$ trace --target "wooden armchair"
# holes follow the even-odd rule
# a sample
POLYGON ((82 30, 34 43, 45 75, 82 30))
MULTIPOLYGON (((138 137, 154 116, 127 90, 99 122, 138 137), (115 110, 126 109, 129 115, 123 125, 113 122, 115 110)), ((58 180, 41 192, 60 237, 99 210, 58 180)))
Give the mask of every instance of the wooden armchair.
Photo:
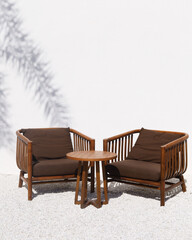
POLYGON ((186 189, 185 183, 183 175, 187 168, 187 144, 188 134, 179 132, 174 132, 151 130, 147 130, 142 128, 128 132, 103 140, 103 150, 117 153, 117 158, 113 160, 110 160, 106 166, 107 178, 107 182, 114 181, 147 187, 159 189, 161 197, 161 206, 165 206, 165 193, 177 186, 181 185, 184 193, 186 189), (179 180, 175 183, 168 181, 168 180, 174 178, 179 180))
MULTIPOLYGON (((16 132, 17 138, 16 155, 16 159, 17 165, 20 170, 19 183, 19 187, 22 187, 23 181, 27 184, 28 188, 28 200, 32 200, 32 184, 45 183, 68 181, 76 181, 78 162, 66 158, 66 153, 73 151, 84 151, 95 150, 95 140, 86 136, 79 132, 73 129, 69 128, 40 128, 38 129, 21 129, 16 132), (27 174, 27 177, 24 175, 27 174)), ((91 166, 91 191, 94 192, 94 166, 91 166)))

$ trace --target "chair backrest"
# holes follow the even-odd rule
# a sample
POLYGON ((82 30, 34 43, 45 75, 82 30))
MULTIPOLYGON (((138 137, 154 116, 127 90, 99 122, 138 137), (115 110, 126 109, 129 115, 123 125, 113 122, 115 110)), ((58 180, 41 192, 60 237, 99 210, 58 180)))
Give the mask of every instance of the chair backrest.
POLYGON ((179 138, 183 136, 184 136, 184 134, 176 133, 172 133, 164 131, 160 132, 160 131, 149 130, 142 128, 134 146, 127 159, 133 159, 142 161, 146 161, 156 163, 160 163, 161 161, 161 146, 179 138))
POLYGON ((21 131, 25 137, 32 141, 32 154, 36 161, 37 160, 50 159, 65 158, 67 153, 73 151, 69 128, 52 128, 46 129, 48 128, 41 128, 37 129, 33 128, 35 129, 22 129, 21 131))

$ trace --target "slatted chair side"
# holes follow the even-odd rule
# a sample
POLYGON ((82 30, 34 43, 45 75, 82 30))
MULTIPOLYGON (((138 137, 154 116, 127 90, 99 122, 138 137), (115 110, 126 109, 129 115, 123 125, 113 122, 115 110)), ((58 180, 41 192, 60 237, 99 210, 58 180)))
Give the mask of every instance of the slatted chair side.
POLYGON ((17 136, 16 153, 16 162, 19 169, 27 173, 28 171, 29 159, 31 159, 32 158, 31 147, 32 142, 21 134, 20 130, 16 132, 17 136))
POLYGON ((187 139, 184 139, 182 140, 164 148, 165 154, 164 160, 163 161, 162 159, 161 165, 164 164, 164 179, 169 179, 174 177, 178 177, 182 175, 186 171, 188 162, 187 153, 187 139))
POLYGON ((133 147, 135 142, 137 138, 137 136, 140 131, 140 129, 136 130, 135 130, 128 132, 103 140, 103 150, 106 151, 112 152, 117 154, 117 155, 116 159, 110 160, 107 162, 110 163, 125 160, 128 156, 133 147))
POLYGON ((72 143, 73 147, 73 151, 86 151, 95 150, 95 140, 73 129, 70 129, 72 143))

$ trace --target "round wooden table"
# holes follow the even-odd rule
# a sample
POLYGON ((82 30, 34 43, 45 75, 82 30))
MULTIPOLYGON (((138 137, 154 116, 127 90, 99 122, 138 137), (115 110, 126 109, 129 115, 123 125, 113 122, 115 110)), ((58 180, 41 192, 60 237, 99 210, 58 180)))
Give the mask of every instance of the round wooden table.
POLYGON ((85 208, 87 206, 91 204, 98 208, 100 208, 102 204, 108 204, 107 185, 105 167, 105 162, 109 160, 113 159, 117 157, 118 156, 114 153, 103 151, 74 151, 76 152, 71 152, 66 154, 66 158, 79 161, 77 177, 76 189, 75 198, 75 204, 81 204, 81 208, 85 208), (93 169, 93 173, 90 178, 94 178, 94 165, 96 165, 96 175, 97 195, 97 199, 95 200, 88 200, 87 197, 87 183, 88 171, 89 167, 88 166, 88 162, 90 162, 90 167, 91 165, 93 169), (104 187, 104 191, 105 201, 102 202, 101 199, 100 177, 100 169, 99 164, 100 160, 102 163, 103 179, 104 187), (83 164, 82 177, 81 198, 80 202, 78 199, 79 185, 81 174, 81 170, 83 164))

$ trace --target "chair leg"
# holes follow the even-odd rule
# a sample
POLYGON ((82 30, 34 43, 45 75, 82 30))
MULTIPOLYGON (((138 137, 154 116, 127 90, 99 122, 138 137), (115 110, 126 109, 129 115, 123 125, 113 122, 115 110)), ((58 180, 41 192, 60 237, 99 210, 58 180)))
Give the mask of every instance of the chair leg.
POLYGON ((182 191, 185 192, 186 192, 186 187, 183 175, 182 175, 180 176, 179 177, 179 178, 181 182, 182 191))
POLYGON ((161 202, 160 206, 165 206, 165 181, 161 181, 160 188, 161 202))
POLYGON ((23 185, 23 181, 21 177, 24 177, 24 173, 25 172, 21 171, 20 170, 19 181, 18 187, 21 188, 23 185))
POLYGON ((32 178, 29 178, 28 176, 28 199, 29 201, 32 200, 32 178))

